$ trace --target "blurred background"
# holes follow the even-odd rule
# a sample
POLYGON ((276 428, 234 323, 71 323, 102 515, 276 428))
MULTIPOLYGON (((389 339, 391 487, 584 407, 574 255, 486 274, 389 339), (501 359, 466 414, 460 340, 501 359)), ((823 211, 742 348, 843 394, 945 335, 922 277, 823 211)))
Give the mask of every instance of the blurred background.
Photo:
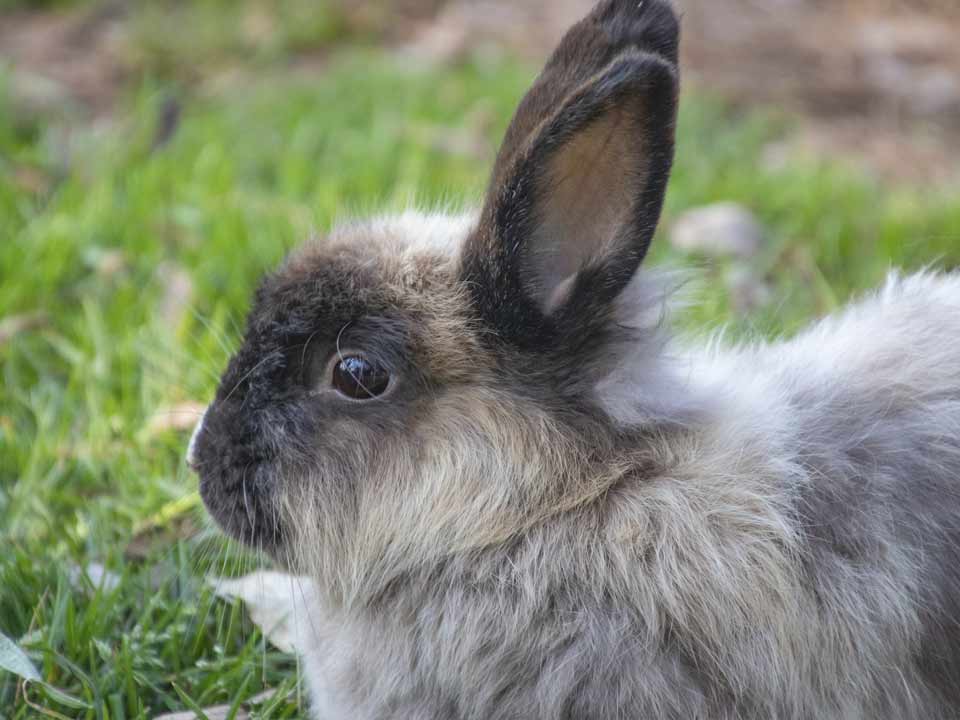
MULTIPOLYGON (((145 77, 175 82, 185 88, 210 88, 278 63, 308 72, 343 45, 407 48, 421 60, 439 64, 455 63, 476 54, 511 54, 534 63, 543 58, 566 28, 589 10, 592 0, 321 0, 159 2, 119 0, 3 0, 0 4, 0 52, 7 66, 14 108, 24 113, 72 111, 102 119, 117 111, 119 99, 145 77)), ((874 170, 896 177, 922 180, 955 178, 958 164, 949 157, 960 133, 960 5, 950 0, 677 0, 684 15, 684 67, 688 78, 740 104, 774 104, 806 117, 802 140, 818 151, 860 155, 874 170)))
MULTIPOLYGON (((419 206, 457 208, 476 203, 510 112, 564 30, 590 9, 590 0, 47 0, 0 0, 0 548, 0 718, 301 717, 302 698, 289 646, 268 633, 210 577, 239 576, 266 562, 224 541, 205 517, 182 458, 187 438, 238 338, 256 280, 295 245, 349 215, 419 206)), ((890 267, 955 267, 960 261, 960 9, 955 0, 677 0, 684 14, 684 91, 676 165, 653 261, 696 268, 696 293, 679 329, 695 338, 725 327, 729 339, 785 336, 881 281, 890 267)))

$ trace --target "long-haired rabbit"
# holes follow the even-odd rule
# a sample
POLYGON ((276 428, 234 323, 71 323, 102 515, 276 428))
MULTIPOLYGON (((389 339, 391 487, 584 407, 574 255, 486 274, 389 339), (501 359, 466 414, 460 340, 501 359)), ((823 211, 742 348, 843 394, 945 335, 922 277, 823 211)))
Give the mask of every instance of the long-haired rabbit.
POLYGON ((496 162, 481 212, 463 217, 408 215, 345 226, 295 252, 257 291, 244 338, 194 439, 192 457, 207 508, 224 529, 315 580, 301 624, 307 642, 304 669, 317 718, 565 718, 934 720, 960 717, 960 278, 927 274, 890 280, 882 291, 784 343, 688 352, 669 338, 662 309, 670 282, 640 267, 657 224, 672 162, 678 87, 678 19, 668 0, 605 0, 567 34, 515 114, 496 162))

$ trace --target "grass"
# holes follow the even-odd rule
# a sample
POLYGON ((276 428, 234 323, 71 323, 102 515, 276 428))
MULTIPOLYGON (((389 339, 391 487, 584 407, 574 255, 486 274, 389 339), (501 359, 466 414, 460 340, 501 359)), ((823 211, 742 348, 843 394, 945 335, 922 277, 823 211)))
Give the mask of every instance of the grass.
MULTIPOLYGON (((0 630, 26 649, 50 687, 31 683, 26 700, 14 676, 0 672, 0 717, 148 718, 158 713, 237 701, 277 687, 276 699, 254 711, 256 717, 302 716, 294 659, 270 648, 237 605, 215 598, 203 580, 207 574, 236 574, 256 561, 228 545, 208 526, 184 538, 160 538, 146 554, 125 552, 146 525, 172 526, 195 514, 195 481, 181 462, 188 430, 162 427, 163 409, 210 397, 239 330, 257 276, 309 234, 326 230, 340 216, 418 204, 458 206, 480 196, 490 153, 450 151, 448 140, 467 117, 475 147, 492 149, 531 73, 507 60, 482 60, 455 67, 412 70, 383 54, 334 51, 320 70, 305 76, 268 66, 242 83, 184 97, 180 126, 167 143, 156 146, 157 117, 179 85, 160 74, 144 78, 123 106, 123 121, 104 134, 74 132, 67 165, 56 126, 22 123, 0 97, 0 319, 29 316, 33 325, 0 345, 0 630), (92 562, 117 574, 118 582, 96 585, 77 575, 92 562)), ((960 199, 944 194, 884 188, 840 165, 799 158, 778 169, 765 160, 770 144, 789 132, 788 122, 762 115, 741 115, 694 91, 686 99, 679 132, 680 148, 665 223, 687 208, 720 200, 735 200, 753 209, 770 230, 769 242, 750 269, 769 286, 771 302, 745 314, 737 312, 723 281, 730 263, 698 260, 704 287, 684 323, 710 329, 729 323, 733 336, 786 334, 880 280, 890 266, 955 265, 960 261, 960 199)), ((661 238, 653 261, 683 263, 661 238)))

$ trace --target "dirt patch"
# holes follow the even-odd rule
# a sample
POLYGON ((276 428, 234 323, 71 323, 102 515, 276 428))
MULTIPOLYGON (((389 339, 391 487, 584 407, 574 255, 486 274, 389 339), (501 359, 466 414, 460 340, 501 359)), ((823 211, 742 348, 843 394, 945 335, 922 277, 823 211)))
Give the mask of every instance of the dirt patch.
MULTIPOLYGON (((794 143, 814 153, 849 157, 886 178, 926 183, 960 180, 960 166, 955 159, 960 140, 960 6, 950 0, 676 0, 684 15, 683 66, 689 80, 744 105, 775 105, 799 116, 803 121, 794 143)), ((537 60, 550 50, 567 26, 590 9, 593 0, 528 0, 522 4, 504 0, 450 0, 429 24, 425 24, 415 42, 439 57, 455 56, 480 46, 503 43, 537 60)))
POLYGON ((128 75, 122 56, 124 52, 126 14, 122 3, 113 2, 93 5, 71 10, 17 11, 6 14, 0 13, 0 60, 12 67, 11 82, 15 100, 26 107, 25 111, 33 113, 60 112, 66 107, 102 113, 109 110, 117 93, 124 85, 128 75))
POLYGON ((775 2, 752 0, 683 0, 687 22, 683 58, 701 83, 743 103, 775 104, 807 118, 799 140, 820 152, 855 156, 886 176, 917 181, 944 181, 960 177, 954 155, 960 141, 960 6, 934 0, 928 2, 780 0, 775 2))
MULTIPOLYGON (((960 180, 960 165, 955 159, 960 142, 960 7, 954 0, 676 0, 685 15, 683 61, 687 79, 744 105, 775 105, 803 119, 794 143, 813 152, 852 158, 886 178, 926 183, 960 180)), ((100 114, 108 113, 130 77, 130 5, 116 0, 64 12, 21 12, 0 17, 0 55, 14 65, 14 90, 35 106, 71 102, 100 114)), ((345 21, 346 37, 378 38, 386 44, 400 46, 433 62, 451 62, 475 52, 516 51, 539 62, 569 25, 589 9, 594 0, 403 0, 388 4, 372 0, 335 0, 345 21)))

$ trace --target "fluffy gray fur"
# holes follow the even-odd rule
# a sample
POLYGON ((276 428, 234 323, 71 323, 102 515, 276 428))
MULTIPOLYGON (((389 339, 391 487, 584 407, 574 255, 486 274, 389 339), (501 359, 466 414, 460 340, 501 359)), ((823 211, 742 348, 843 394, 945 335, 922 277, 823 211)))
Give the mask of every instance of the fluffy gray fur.
POLYGON ((883 289, 788 341, 730 349, 717 342, 696 350, 671 338, 664 310, 671 279, 637 268, 656 222, 673 144, 670 100, 675 97, 676 20, 664 0, 606 0, 566 38, 510 127, 483 213, 457 218, 410 214, 342 228, 295 255, 259 292, 244 341, 192 444, 204 500, 222 526, 243 539, 270 543, 273 554, 313 577, 296 617, 314 715, 320 720, 392 718, 435 720, 638 718, 665 720, 947 720, 960 714, 960 279, 931 272, 889 279, 883 289), (396 392, 360 404, 337 396, 324 372, 341 351, 340 338, 396 362, 396 392), (597 223, 578 209, 589 201, 606 203, 597 223), (552 230, 576 215, 558 250, 552 230), (582 237, 573 265, 563 252, 582 237))
MULTIPOLYGON (((381 577, 381 594, 371 600, 359 588, 347 603, 310 592, 300 619, 306 674, 317 718, 569 718, 945 720, 960 714, 960 347, 960 277, 925 274, 890 279, 883 290, 785 343, 730 349, 715 347, 690 354, 664 344, 665 362, 619 398, 601 390, 623 424, 632 402, 641 427, 656 427, 642 445, 605 463, 603 502, 581 505, 506 542, 436 557, 413 536, 393 587, 381 577), (673 389, 677 422, 663 423, 666 402, 657 400, 659 421, 651 425, 648 397, 661 398, 663 386, 673 389)), ((523 458, 561 474, 579 459, 542 457, 532 446, 577 447, 543 427, 531 446, 521 443, 523 458)), ((488 442, 449 437, 449 442, 482 466, 488 442)), ((391 526, 403 527, 405 506, 387 504, 395 514, 391 526)), ((507 458, 499 478, 509 483, 518 471, 507 458)), ((457 473, 449 467, 433 470, 451 482, 457 473)), ((477 507, 459 507, 465 518, 477 507)))

